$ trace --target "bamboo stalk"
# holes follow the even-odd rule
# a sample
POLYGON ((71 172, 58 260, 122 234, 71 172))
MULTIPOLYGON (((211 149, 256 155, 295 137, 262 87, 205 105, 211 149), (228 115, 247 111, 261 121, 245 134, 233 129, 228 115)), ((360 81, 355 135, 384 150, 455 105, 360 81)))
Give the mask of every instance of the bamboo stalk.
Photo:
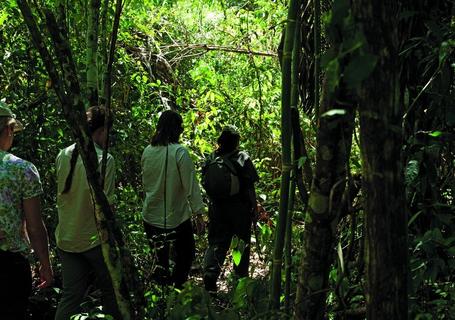
POLYGON ((298 119, 298 113, 297 109, 299 98, 299 88, 298 86, 299 74, 298 70, 300 53, 300 19, 297 19, 295 30, 294 40, 292 53, 291 76, 291 108, 293 112, 291 114, 292 119, 291 150, 294 149, 294 152, 291 151, 291 161, 293 168, 290 184, 288 211, 286 222, 285 249, 285 312, 291 314, 290 308, 291 304, 291 287, 292 265, 291 247, 292 243, 292 216, 293 212, 296 188, 296 182, 299 177, 299 170, 296 161, 299 159, 295 157, 296 153, 296 141, 298 146, 300 145, 299 141, 300 135, 295 135, 296 131, 300 132, 300 125, 298 119), (293 115, 297 115, 297 119, 294 119, 293 115))
POLYGON ((292 261, 292 220, 294 205, 296 186, 295 177, 292 177, 290 182, 289 201, 289 207, 286 224, 285 252, 285 307, 285 312, 292 315, 291 308, 291 295, 292 261))
POLYGON ((275 310, 279 309, 281 290, 281 275, 282 261, 288 205, 290 174, 292 168, 291 159, 291 86, 292 77, 291 75, 292 57, 292 52, 295 34, 296 19, 300 1, 298 0, 290 0, 286 29, 282 63, 282 96, 281 111, 282 115, 281 120, 282 159, 282 172, 280 192, 280 205, 276 231, 273 255, 271 287, 271 308, 275 310))

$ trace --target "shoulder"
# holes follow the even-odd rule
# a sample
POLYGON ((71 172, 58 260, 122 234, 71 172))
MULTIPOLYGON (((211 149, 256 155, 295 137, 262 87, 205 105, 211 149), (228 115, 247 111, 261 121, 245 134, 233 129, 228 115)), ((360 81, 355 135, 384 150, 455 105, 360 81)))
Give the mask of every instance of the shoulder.
POLYGON ((9 164, 17 174, 24 175, 26 179, 31 180, 39 180, 39 173, 37 169, 33 163, 29 161, 20 158, 11 154, 9 154, 8 161, 9 164))
POLYGON ((244 151, 239 151, 237 154, 237 158, 244 162, 250 159, 250 157, 248 153, 244 151))
POLYGON ((61 158, 70 157, 71 157, 72 153, 73 153, 76 146, 75 142, 74 144, 71 145, 65 148, 60 150, 57 156, 57 159, 61 158))
POLYGON ((173 144, 169 145, 169 148, 174 151, 177 157, 179 157, 188 156, 189 158, 189 153, 188 149, 184 146, 180 144, 173 144))
POLYGON ((243 151, 239 151, 232 155, 231 159, 232 159, 242 167, 244 167, 247 162, 251 162, 250 156, 249 156, 247 152, 243 151))
POLYGON ((6 156, 6 161, 10 166, 20 168, 28 169, 30 168, 36 170, 36 168, 33 163, 18 157, 12 154, 8 154, 7 158, 6 156))
POLYGON ((150 151, 154 148, 156 148, 150 144, 148 144, 144 149, 143 153, 145 153, 150 151))

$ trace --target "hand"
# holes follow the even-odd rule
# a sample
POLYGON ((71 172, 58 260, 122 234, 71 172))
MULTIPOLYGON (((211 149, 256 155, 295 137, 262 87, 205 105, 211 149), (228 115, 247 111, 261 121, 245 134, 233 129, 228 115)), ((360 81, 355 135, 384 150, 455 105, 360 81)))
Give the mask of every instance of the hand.
POLYGON ((53 271, 50 265, 45 265, 47 266, 40 266, 39 270, 40 276, 40 283, 38 286, 39 289, 42 289, 48 287, 53 283, 54 279, 53 275, 53 271))
POLYGON ((196 234, 199 235, 203 233, 205 229, 205 222, 202 214, 196 214, 194 217, 193 222, 196 234))

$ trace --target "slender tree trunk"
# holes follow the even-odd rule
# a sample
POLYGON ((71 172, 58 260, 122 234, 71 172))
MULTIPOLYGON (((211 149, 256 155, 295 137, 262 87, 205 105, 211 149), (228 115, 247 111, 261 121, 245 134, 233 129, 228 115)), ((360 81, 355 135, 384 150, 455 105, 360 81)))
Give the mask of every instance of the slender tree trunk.
POLYGON ((88 8, 87 30, 86 43, 87 41, 86 58, 86 76, 87 96, 90 106, 98 105, 98 66, 97 62, 98 48, 98 41, 99 19, 100 12, 101 0, 90 0, 90 4, 88 8))
POLYGON ((396 319, 408 319, 407 275, 407 219, 405 209, 403 170, 401 159, 403 143, 401 126, 404 106, 401 104, 400 75, 401 62, 399 57, 400 37, 398 26, 400 21, 400 1, 390 0, 381 1, 365 0, 354 0, 353 11, 355 18, 363 29, 367 42, 367 49, 378 58, 376 67, 368 79, 363 83, 359 92, 359 102, 361 151, 363 163, 363 184, 366 236, 367 319, 371 320, 396 319))
POLYGON ((297 17, 297 23, 295 29, 294 41, 292 53, 291 78, 291 121, 292 127, 291 148, 295 152, 291 153, 292 173, 289 190, 288 211, 286 224, 285 251, 285 291, 284 289, 285 300, 284 311, 291 316, 291 294, 292 272, 292 218, 295 200, 296 184, 299 184, 301 197, 304 203, 307 203, 308 193, 302 178, 302 171, 298 168, 297 161, 300 157, 300 145, 301 134, 298 109, 297 108, 299 100, 298 83, 298 71, 300 47, 300 27, 299 20, 297 17))
POLYGON ((314 6, 314 106, 315 114, 317 115, 319 114, 320 90, 320 65, 321 43, 321 27, 320 29, 321 21, 321 5, 320 0, 313 0, 314 6))
MULTIPOLYGON (((333 259, 334 230, 338 221, 339 211, 346 183, 346 165, 350 152, 354 119, 354 107, 345 104, 339 105, 331 98, 325 95, 320 107, 321 115, 332 108, 345 110, 345 115, 324 116, 320 117, 317 133, 316 164, 312 187, 310 192, 308 212, 305 221, 305 227, 303 239, 303 251, 301 260, 295 310, 296 319, 316 320, 325 318, 325 303, 328 290, 328 281, 329 269, 333 259)), ((323 92, 327 91, 325 84, 323 92)))
POLYGON ((286 224, 285 252, 285 307, 284 309, 287 314, 291 315, 291 295, 292 273, 292 219, 294 206, 296 186, 296 176, 290 178, 291 180, 289 190, 289 207, 287 219, 286 224))
MULTIPOLYGON (((116 3, 113 25, 111 37, 109 45, 109 51, 107 59, 107 65, 103 67, 105 68, 105 72, 103 76, 104 82, 103 84, 104 90, 103 89, 104 97, 103 95, 105 106, 107 111, 105 119, 104 126, 107 131, 109 130, 108 125, 108 114, 111 109, 111 103, 112 89, 111 85, 112 81, 112 74, 113 64, 115 56, 115 51, 119 27, 121 14, 123 9, 123 0, 117 0, 116 3)), ((107 154, 109 143, 109 134, 106 135, 105 147, 103 153, 101 168, 101 184, 104 185, 104 182, 107 164, 107 154)))
POLYGON ((294 42, 296 19, 300 1, 298 0, 291 0, 289 6, 282 63, 282 104, 281 108, 282 116, 281 124, 282 156, 282 173, 280 193, 280 206, 274 245, 271 284, 271 308, 277 310, 280 304, 281 286, 281 274, 284 242, 288 209, 290 174, 292 168, 291 159, 291 94, 292 78, 291 74, 292 56, 292 51, 294 42))
POLYGON ((109 40, 108 33, 108 19, 109 15, 108 13, 110 0, 102 0, 100 19, 100 37, 99 35, 100 43, 100 51, 99 49, 100 54, 99 56, 101 60, 98 70, 102 75, 100 83, 100 103, 104 105, 106 98, 105 89, 105 85, 104 85, 106 81, 105 77, 106 67, 108 64, 108 38, 109 40))
MULTIPOLYGON (((317 124, 317 131, 316 160, 313 179, 311 187, 303 237, 303 246, 297 290, 295 309, 295 319, 301 319, 316 320, 325 319, 326 299, 329 290, 328 283, 330 266, 334 259, 333 249, 335 236, 335 231, 341 212, 341 205, 347 182, 347 165, 350 154, 355 112, 355 107, 342 80, 340 82, 340 87, 332 94, 326 79, 322 87, 322 99, 320 104, 319 82, 320 78, 320 0, 315 0, 313 13, 314 19, 314 46, 313 50, 314 70, 312 81, 314 92, 306 95, 315 97, 313 108, 316 112, 317 124), (339 114, 333 115, 325 114, 332 109, 343 110, 339 114)), ((332 46, 337 52, 341 39, 332 39, 332 46)), ((344 68, 348 61, 345 57, 340 63, 340 69, 344 68)), ((307 86, 311 85, 311 79, 302 77, 307 86)), ((312 65, 308 61, 309 52, 306 52, 307 69, 312 65)))

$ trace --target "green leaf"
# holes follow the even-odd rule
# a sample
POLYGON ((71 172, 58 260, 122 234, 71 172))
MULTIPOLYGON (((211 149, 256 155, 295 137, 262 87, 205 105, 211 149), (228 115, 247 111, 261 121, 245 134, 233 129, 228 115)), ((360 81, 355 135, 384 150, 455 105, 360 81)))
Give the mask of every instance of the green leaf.
POLYGON ((434 131, 429 134, 429 135, 433 137, 439 137, 443 134, 442 133, 441 131, 434 131))
POLYGON ((350 6, 347 0, 335 0, 333 4, 332 15, 331 23, 336 24, 341 24, 346 16, 349 14, 349 10, 350 6))
POLYGON ((326 71, 328 90, 330 93, 334 93, 336 88, 338 87, 340 78, 340 72, 339 63, 338 59, 333 59, 327 64, 326 71))
POLYGON ((341 242, 338 242, 337 251, 338 256, 341 270, 341 271, 343 274, 345 269, 343 253, 342 249, 341 242))
POLYGON ((453 247, 452 247, 448 249, 447 248, 447 253, 452 256, 455 256, 455 246, 453 247))
POLYGON ((407 165, 405 171, 405 184, 408 186, 414 183, 418 177, 419 175, 419 162, 416 160, 410 160, 407 165))
POLYGON ((242 254, 239 250, 233 250, 232 253, 233 261, 236 266, 238 266, 240 263, 241 258, 242 254))
POLYGON ((321 117, 328 117, 340 115, 344 115, 346 114, 346 110, 344 109, 332 109, 322 114, 321 117))
POLYGON ((365 54, 354 57, 346 68, 344 73, 344 77, 346 81, 348 88, 356 90, 364 80, 368 78, 368 77, 374 69, 376 65, 377 61, 377 57, 373 55, 369 54, 365 54))
POLYGON ((0 28, 8 18, 8 12, 7 14, 6 10, 1 10, 0 13, 0 28))
POLYGON ((328 49, 321 57, 321 61, 320 59, 321 66, 322 68, 326 68, 331 61, 337 58, 337 54, 336 53, 333 49, 328 49))
POLYGON ((303 156, 299 158, 298 161, 298 168, 301 169, 303 167, 307 160, 307 157, 303 156))
POLYGON ((423 211, 421 210, 419 211, 410 218, 412 219, 409 219, 408 223, 408 227, 412 224, 423 211))

